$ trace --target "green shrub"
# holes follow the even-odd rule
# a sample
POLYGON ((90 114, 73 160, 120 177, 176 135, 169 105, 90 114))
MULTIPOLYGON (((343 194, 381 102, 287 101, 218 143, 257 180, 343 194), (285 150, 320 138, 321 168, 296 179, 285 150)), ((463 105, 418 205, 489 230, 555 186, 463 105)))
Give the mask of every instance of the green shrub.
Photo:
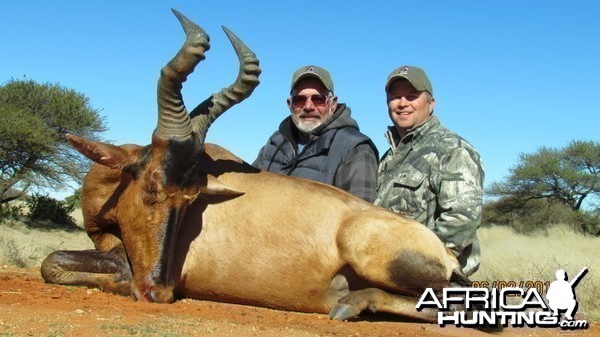
POLYGON ((576 232, 583 232, 596 236, 600 234, 600 218, 590 213, 579 211, 574 211, 566 205, 561 203, 551 201, 547 199, 532 199, 524 201, 514 197, 505 197, 495 201, 486 203, 483 207, 482 218, 482 227, 494 225, 509 226, 518 233, 526 234, 539 231, 546 231, 550 227, 556 224, 569 224, 576 232))
POLYGON ((595 236, 600 236, 600 216, 596 213, 582 213, 580 219, 580 221, 583 231, 588 234, 595 236))
POLYGON ((69 204, 74 206, 76 208, 81 208, 81 191, 82 191, 81 187, 74 191, 74 194, 65 198, 65 202, 69 204))
POLYGON ((22 218, 23 214, 23 205, 21 204, 12 204, 6 203, 4 204, 0 204, 0 220, 18 220, 22 218))
POLYGON ((80 228, 76 226, 74 219, 69 214, 75 209, 75 205, 64 202, 51 198, 47 195, 35 194, 28 197, 25 201, 30 211, 27 216, 28 220, 28 225, 31 227, 40 227, 49 229, 80 230, 80 228))

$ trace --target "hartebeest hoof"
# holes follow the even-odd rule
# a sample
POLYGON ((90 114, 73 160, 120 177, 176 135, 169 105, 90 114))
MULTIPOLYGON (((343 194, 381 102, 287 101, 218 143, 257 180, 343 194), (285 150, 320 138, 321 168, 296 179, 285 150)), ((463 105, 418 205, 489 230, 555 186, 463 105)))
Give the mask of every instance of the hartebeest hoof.
POLYGON ((368 308, 373 312, 377 312, 376 298, 378 289, 370 288, 352 292, 338 300, 338 303, 329 311, 329 318, 342 321, 358 316, 362 311, 368 308))
POLYGON ((333 307, 329 313, 329 319, 336 320, 343 321, 357 316, 363 311, 357 307, 346 304, 339 304, 339 303, 333 307))

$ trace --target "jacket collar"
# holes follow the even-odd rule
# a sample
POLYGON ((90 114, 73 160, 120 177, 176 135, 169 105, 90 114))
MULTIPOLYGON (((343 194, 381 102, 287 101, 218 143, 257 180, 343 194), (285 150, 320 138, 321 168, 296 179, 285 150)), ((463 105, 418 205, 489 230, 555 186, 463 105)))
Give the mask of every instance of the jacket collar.
POLYGON ((435 116, 431 116, 428 120, 423 123, 418 125, 413 128, 408 130, 409 131, 405 136, 401 138, 395 126, 389 126, 385 134, 387 140, 393 154, 395 152, 400 143, 404 144, 408 144, 413 142, 419 139, 424 135, 431 129, 440 125, 439 119, 435 116))

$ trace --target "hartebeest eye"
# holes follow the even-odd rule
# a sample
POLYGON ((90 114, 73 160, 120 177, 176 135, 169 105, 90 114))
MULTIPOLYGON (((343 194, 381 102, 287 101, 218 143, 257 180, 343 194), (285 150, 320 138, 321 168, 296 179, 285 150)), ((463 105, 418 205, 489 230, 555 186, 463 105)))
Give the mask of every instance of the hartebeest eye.
POLYGON ((146 192, 151 195, 152 195, 156 196, 158 192, 158 191, 154 186, 150 186, 147 190, 146 192))
POLYGON ((143 195, 143 202, 148 205, 149 205, 153 204, 157 202, 157 199, 158 191, 155 186, 150 185, 145 189, 145 193, 143 195))
POLYGON ((150 205, 163 200, 165 196, 161 197, 163 188, 162 183, 162 172, 159 170, 153 170, 145 180, 143 198, 143 202, 150 205))
POLYGON ((158 187, 158 183, 153 174, 147 183, 144 187, 143 199, 144 203, 149 204, 153 204, 157 202, 158 198, 159 191, 158 187))

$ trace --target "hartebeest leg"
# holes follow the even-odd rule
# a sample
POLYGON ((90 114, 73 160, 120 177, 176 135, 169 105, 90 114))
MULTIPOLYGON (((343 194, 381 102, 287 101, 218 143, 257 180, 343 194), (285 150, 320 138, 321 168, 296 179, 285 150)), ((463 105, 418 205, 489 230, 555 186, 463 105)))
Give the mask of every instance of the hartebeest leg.
POLYGON ((359 276, 347 265, 334 277, 330 285, 329 294, 328 307, 330 307, 329 315, 330 319, 341 320, 345 320, 357 316, 362 312, 367 309, 373 312, 386 312, 414 318, 430 322, 436 321, 436 312, 431 310, 424 310, 418 313, 415 309, 417 302, 415 296, 407 296, 394 294, 375 288, 359 276))
POLYGON ((457 260, 447 252, 435 234, 425 227, 407 220, 403 224, 391 218, 389 222, 384 219, 371 220, 368 214, 351 218, 339 232, 337 241, 343 258, 357 275, 374 287, 353 291, 338 300, 337 304, 330 310, 330 317, 336 319, 346 319, 357 315, 366 308, 376 311, 384 311, 414 318, 429 320, 433 319, 430 312, 417 312, 415 308, 420 290, 426 288, 440 289, 450 286, 450 278, 454 269, 459 266, 457 260))
POLYGON ((43 262, 41 268, 41 272, 42 276, 46 282, 64 285, 75 285, 80 286, 95 287, 107 292, 110 292, 122 295, 131 295, 131 279, 132 275, 125 251, 123 247, 117 247, 108 252, 104 252, 96 250, 74 251, 56 251, 49 255, 43 262))
POLYGON ((368 288, 360 290, 353 291, 341 298, 338 302, 330 311, 328 318, 338 320, 345 320, 357 316, 366 309, 368 309, 373 312, 384 312, 401 315, 429 322, 437 322, 437 313, 435 310, 425 309, 419 312, 415 310, 417 302, 417 298, 415 297, 392 294, 377 288, 368 288))

